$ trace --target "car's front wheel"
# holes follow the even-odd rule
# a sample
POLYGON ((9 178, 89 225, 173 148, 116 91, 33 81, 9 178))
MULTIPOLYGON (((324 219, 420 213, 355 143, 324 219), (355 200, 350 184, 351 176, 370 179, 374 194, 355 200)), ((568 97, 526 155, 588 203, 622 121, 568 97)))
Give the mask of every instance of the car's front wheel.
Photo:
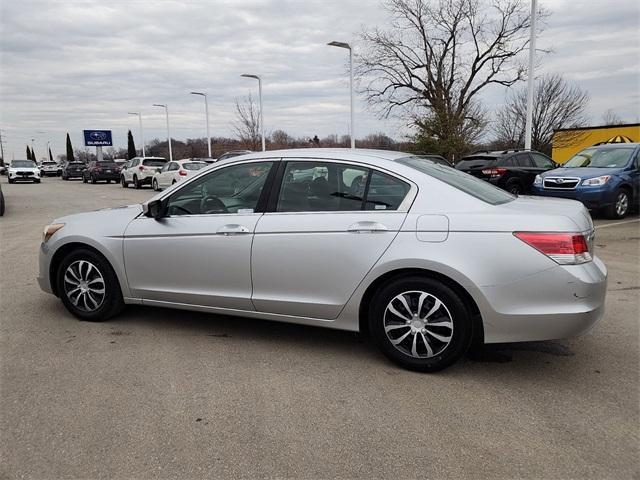
POLYGON ((154 178, 152 182, 152 187, 154 191, 158 191, 160 190, 158 184, 157 179, 154 178))
POLYGON ((614 219, 620 219, 625 217, 629 211, 631 203, 631 197, 629 191, 623 188, 621 188, 616 191, 614 203, 610 205, 607 212, 607 216, 614 219))
POLYGON ((404 368, 425 372, 435 372, 448 367, 464 355, 470 344, 472 333, 470 314, 463 300, 454 290, 434 279, 425 277, 404 277, 387 284, 376 295, 371 305, 369 317, 369 326, 374 341, 382 352, 390 359, 404 368))
POLYGON ((58 293, 65 307, 74 315, 82 320, 91 321, 104 321, 120 312, 124 306, 121 290, 115 273, 107 261, 100 254, 88 249, 79 249, 70 253, 62 260, 57 273, 57 285, 58 293))
POLYGON ((125 176, 121 176, 120 182, 122 187, 125 188, 127 188, 128 185, 124 177, 125 176))

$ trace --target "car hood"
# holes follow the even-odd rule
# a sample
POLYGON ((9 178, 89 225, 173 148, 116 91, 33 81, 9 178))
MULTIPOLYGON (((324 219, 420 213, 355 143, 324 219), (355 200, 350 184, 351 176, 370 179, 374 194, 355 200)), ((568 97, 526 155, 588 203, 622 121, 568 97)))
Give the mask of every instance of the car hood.
POLYGON ((610 175, 618 173, 621 169, 617 167, 615 168, 606 168, 584 167, 579 167, 575 168, 559 168, 542 173, 542 178, 550 176, 553 177, 557 176, 570 177, 574 177, 582 179, 597 177, 604 175, 610 175))
POLYGON ((130 222, 142 213, 142 207, 140 203, 131 205, 106 208, 94 211, 80 213, 69 215, 55 219, 52 223, 65 223, 64 233, 77 233, 83 235, 89 234, 93 235, 112 236, 121 236, 130 222))

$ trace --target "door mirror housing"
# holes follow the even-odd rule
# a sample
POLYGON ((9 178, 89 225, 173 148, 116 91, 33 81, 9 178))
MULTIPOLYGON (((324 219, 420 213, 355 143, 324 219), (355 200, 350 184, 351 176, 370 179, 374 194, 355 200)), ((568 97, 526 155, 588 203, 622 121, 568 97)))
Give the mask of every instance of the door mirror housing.
POLYGON ((143 205, 144 214, 148 217, 153 218, 157 220, 165 216, 165 207, 162 200, 156 200, 143 205))

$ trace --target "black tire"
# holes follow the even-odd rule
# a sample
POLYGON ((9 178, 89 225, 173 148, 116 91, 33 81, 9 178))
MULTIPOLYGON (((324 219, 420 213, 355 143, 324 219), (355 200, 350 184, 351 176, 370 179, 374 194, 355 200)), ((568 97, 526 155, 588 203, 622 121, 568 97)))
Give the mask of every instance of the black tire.
POLYGON ((88 180, 84 174, 83 173, 82 179, 83 183, 88 183, 88 180))
POLYGON ((96 184, 97 182, 97 178, 96 180, 95 176, 91 175, 91 182, 92 184, 96 184))
POLYGON ((614 198, 614 202, 607 208, 605 212, 608 218, 615 219, 622 219, 628 214, 631 207, 632 201, 631 194, 628 189, 622 188, 618 188, 615 193, 614 198))
POLYGON ((134 188, 136 189, 140 189, 142 185, 141 184, 138 179, 136 175, 133 176, 133 180, 134 188))
POLYGON ((62 175, 62 180, 67 181, 68 181, 68 177, 64 175, 62 175))
POLYGON ((106 181, 107 184, 110 184, 111 182, 110 178, 109 180, 108 178, 106 181))
POLYGON ((158 184, 157 179, 154 178, 152 181, 152 189, 155 191, 160 191, 158 184))
MULTIPOLYGON (((90 249, 80 248, 69 253, 61 262, 56 275, 56 282, 58 294, 68 311, 81 320, 87 321, 98 322, 107 320, 117 314, 124 308, 124 304, 120 287, 117 277, 111 266, 106 259, 90 249), (65 282, 65 274, 70 265, 74 264, 79 261, 85 261, 91 263, 95 269, 99 272, 103 279, 104 291, 104 297, 98 307, 92 311, 86 311, 78 307, 72 302, 67 294, 67 288, 74 288, 65 282)), ((79 299, 78 303, 83 303, 79 299)))
POLYGON ((41 180, 37 179, 39 180, 34 180, 34 183, 39 184, 41 183, 41 180))
MULTIPOLYGON (((383 286, 376 294, 370 306, 369 315, 369 328, 374 342, 384 355, 397 364, 407 369, 422 372, 436 372, 453 364, 465 354, 469 347, 472 337, 472 327, 471 316, 465 303, 455 291, 446 285, 432 278, 416 276, 399 278, 383 286), (424 292, 430 295, 423 302, 422 313, 435 306, 437 298, 444 307, 440 306, 433 313, 432 319, 444 318, 452 327, 452 333, 450 327, 434 326, 425 333, 413 333, 413 322, 419 322, 421 318, 411 315, 411 312, 401 312, 410 317, 411 321, 403 320, 389 312, 391 324, 398 327, 390 331, 390 335, 396 340, 409 331, 406 341, 402 341, 397 348, 393 345, 385 330, 385 318, 387 307, 396 297, 406 292, 417 293, 424 292), (450 339, 448 345, 437 339, 428 332, 430 331, 444 338, 448 334, 450 339), (410 344, 412 349, 414 336, 418 352, 418 357, 413 356, 408 350, 410 344), (428 340, 432 356, 429 356, 425 343, 418 344, 418 340, 422 341, 422 337, 428 340), (403 323, 410 323, 405 328, 403 323)), ((417 311, 418 299, 404 297, 417 311)), ((403 310, 405 307, 394 307, 403 310)))
POLYGON ((509 180, 508 180, 505 186, 505 190, 515 195, 520 195, 524 193, 524 188, 522 184, 519 180, 515 179, 511 179, 509 180))
POLYGON ((3 194, 1 190, 0 191, 0 216, 4 216, 5 210, 5 203, 3 194))
POLYGON ((8 182, 9 184, 13 184, 14 182, 15 181, 10 178, 8 178, 8 182))
POLYGON ((121 176, 120 182, 123 189, 128 187, 128 185, 124 177, 125 176, 121 176))

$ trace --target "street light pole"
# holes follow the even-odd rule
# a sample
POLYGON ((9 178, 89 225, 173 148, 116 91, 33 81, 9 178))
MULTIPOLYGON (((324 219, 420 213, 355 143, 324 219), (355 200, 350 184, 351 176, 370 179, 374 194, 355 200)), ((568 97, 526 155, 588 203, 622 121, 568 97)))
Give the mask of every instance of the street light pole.
POLYGON ((260 119, 261 135, 262 151, 265 151, 266 149, 264 130, 263 106, 262 93, 262 86, 261 77, 257 75, 251 74, 243 74, 240 76, 248 78, 253 78, 258 80, 259 92, 259 97, 260 119))
POLYGON ((207 141, 208 151, 208 157, 210 158, 212 157, 211 146, 211 142, 209 122, 209 118, 208 101, 207 94, 203 92, 189 92, 193 95, 199 95, 204 97, 205 103, 206 126, 207 141))
POLYGON ((134 115, 138 116, 139 120, 140 138, 142 149, 142 157, 146 157, 145 152, 144 139, 142 123, 141 112, 128 112, 129 115, 134 115))
POLYGON ((531 10, 530 33, 529 56, 527 87, 527 106, 526 113, 525 136, 525 150, 531 150, 532 133, 533 107, 534 79, 535 48, 536 36, 536 24, 537 0, 531 0, 531 10))
POLYGON ((326 45, 347 49, 349 52, 349 64, 350 86, 350 124, 349 128, 350 138, 350 146, 353 150, 355 148, 354 115, 354 93, 353 70, 353 54, 352 47, 348 43, 342 42, 332 41, 326 45))
POLYGON ((171 138, 169 122, 169 115, 168 106, 165 104, 153 104, 153 106, 161 107, 165 109, 166 118, 167 134, 168 143, 169 155, 169 161, 172 161, 172 153, 171 138))

